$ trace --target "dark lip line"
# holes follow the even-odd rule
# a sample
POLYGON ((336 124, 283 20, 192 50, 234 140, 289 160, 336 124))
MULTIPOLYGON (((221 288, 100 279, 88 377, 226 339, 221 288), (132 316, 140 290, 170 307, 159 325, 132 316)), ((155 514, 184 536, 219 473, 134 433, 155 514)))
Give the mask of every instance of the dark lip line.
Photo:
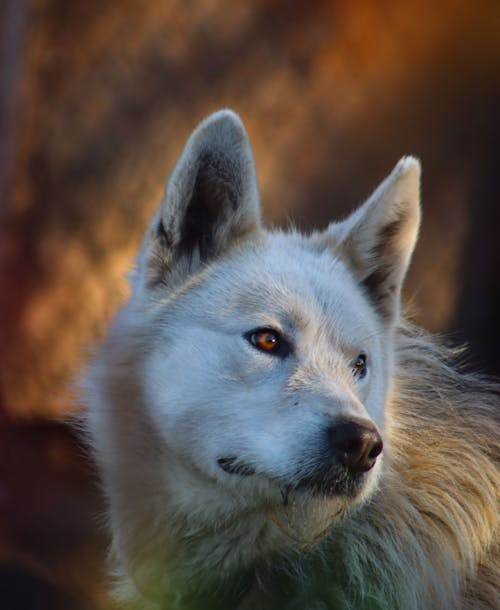
MULTIPOLYGON (((335 485, 333 481, 329 485, 320 479, 315 480, 316 477, 309 477, 301 480, 294 484, 285 483, 275 479, 278 484, 285 484, 281 490, 281 494, 286 507, 288 500, 288 496, 293 491, 299 492, 302 491, 328 495, 326 496, 345 495, 347 489, 335 491, 335 485)), ((239 461, 236 456, 218 458, 217 461, 222 470, 228 473, 244 477, 252 476, 257 474, 256 469, 252 466, 239 461)), ((347 495, 351 495, 357 486, 362 486, 361 480, 355 481, 351 481, 352 488, 347 495)), ((364 479, 366 474, 364 472, 360 479, 364 479)))
POLYGON ((254 467, 244 463, 237 463, 237 457, 224 457, 217 460, 220 467, 226 472, 230 474, 236 474, 242 476, 253 476, 256 472, 254 467))

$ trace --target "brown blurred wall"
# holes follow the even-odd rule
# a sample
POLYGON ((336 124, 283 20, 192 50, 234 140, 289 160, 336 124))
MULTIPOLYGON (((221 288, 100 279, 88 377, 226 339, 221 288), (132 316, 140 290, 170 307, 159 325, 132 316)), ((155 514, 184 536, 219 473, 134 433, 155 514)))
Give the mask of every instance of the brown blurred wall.
MULTIPOLYGON (((6 0, 0 9, 1 70, 0 75, 0 196, 0 355, 1 363, 0 430, 12 466, 0 481, 0 509, 8 534, 0 532, 0 560, 17 552, 19 565, 41 565, 43 557, 68 556, 66 565, 78 566, 95 499, 74 443, 64 430, 42 422, 65 414, 79 402, 71 400, 68 385, 83 365, 87 349, 103 334, 110 317, 126 296, 126 276, 146 223, 160 199, 165 179, 192 127, 206 114, 225 105, 236 109, 245 121, 254 149, 267 222, 281 225, 292 219, 305 229, 323 226, 361 201, 403 154, 412 153, 422 158, 424 219, 420 241, 406 286, 406 296, 417 319, 430 330, 452 332, 471 343, 472 357, 484 370, 500 373, 499 279, 500 175, 500 3, 495 0, 390 1, 222 0, 120 1, 6 0), (19 539, 28 519, 33 532, 42 532, 48 514, 79 534, 72 549, 32 544, 37 535, 19 539), (69 525, 56 498, 66 493, 86 500, 69 525), (30 476, 45 482, 46 505, 38 513, 30 476), (16 507, 21 501, 34 506, 24 521, 16 507), (63 445, 55 459, 51 446, 63 445), (17 468, 21 478, 8 484, 17 468)), ((43 573, 61 574, 52 558, 43 573)), ((70 579, 70 589, 86 589, 70 579)))

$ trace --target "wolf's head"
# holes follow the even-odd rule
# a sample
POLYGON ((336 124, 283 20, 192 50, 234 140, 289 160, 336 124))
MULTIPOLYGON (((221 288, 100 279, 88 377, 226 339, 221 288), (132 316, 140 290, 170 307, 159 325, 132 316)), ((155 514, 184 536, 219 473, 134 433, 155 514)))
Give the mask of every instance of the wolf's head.
MULTIPOLYGON (((419 162, 404 157, 366 203, 345 220, 311 235, 266 231, 261 224, 258 190, 252 153, 241 120, 229 110, 209 116, 192 134, 169 180, 163 202, 148 228, 132 283, 132 299, 117 321, 97 368, 100 411, 115 415, 92 419, 108 486, 121 487, 112 479, 118 461, 126 471, 118 478, 123 482, 135 468, 150 486, 136 491, 147 504, 149 492, 155 507, 198 520, 218 519, 237 510, 271 510, 290 501, 312 506, 322 502, 332 513, 366 499, 374 489, 383 464, 384 408, 391 383, 393 329, 398 318, 401 288, 419 228, 419 162), (119 418, 122 432, 111 443, 106 436, 119 418), (128 452, 128 459, 116 457, 128 452)), ((129 494, 120 500, 126 508, 138 500, 129 494)))

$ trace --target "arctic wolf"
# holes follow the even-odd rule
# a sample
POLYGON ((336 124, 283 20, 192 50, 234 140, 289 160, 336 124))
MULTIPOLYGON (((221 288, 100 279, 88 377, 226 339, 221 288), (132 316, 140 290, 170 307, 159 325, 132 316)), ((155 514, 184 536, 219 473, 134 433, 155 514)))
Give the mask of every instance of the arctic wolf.
POLYGON ((419 161, 405 156, 368 200, 345 220, 310 235, 263 229, 252 153, 241 121, 232 111, 220 111, 202 122, 191 136, 167 184, 165 196, 146 233, 131 282, 132 298, 117 318, 88 375, 88 414, 86 423, 108 501, 115 597, 119 608, 154 610, 372 610, 499 609, 499 396, 497 387, 452 365, 454 354, 401 319, 400 292, 419 229, 419 161))

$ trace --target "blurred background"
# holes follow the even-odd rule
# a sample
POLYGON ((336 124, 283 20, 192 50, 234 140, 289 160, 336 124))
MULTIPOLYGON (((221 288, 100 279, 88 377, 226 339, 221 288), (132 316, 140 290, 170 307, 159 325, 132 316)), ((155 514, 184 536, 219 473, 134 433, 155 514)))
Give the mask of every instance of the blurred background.
POLYGON ((221 107, 232 107, 243 117, 255 152, 266 222, 284 226, 292 218, 302 229, 320 228, 360 204, 403 154, 416 154, 423 162, 423 228, 404 294, 416 320, 425 327, 471 344, 470 360, 483 371, 500 374, 500 3, 496 0, 408 0, 401 2, 378 0, 165 0, 157 3, 144 0, 3 0, 0 8, 0 597, 9 610, 88 610, 105 608, 103 560, 106 541, 98 519, 100 501, 93 472, 64 419, 80 406, 70 389, 92 345, 101 338, 112 315, 128 294, 125 280, 146 224, 161 198, 164 182, 191 130, 206 114, 221 107))

